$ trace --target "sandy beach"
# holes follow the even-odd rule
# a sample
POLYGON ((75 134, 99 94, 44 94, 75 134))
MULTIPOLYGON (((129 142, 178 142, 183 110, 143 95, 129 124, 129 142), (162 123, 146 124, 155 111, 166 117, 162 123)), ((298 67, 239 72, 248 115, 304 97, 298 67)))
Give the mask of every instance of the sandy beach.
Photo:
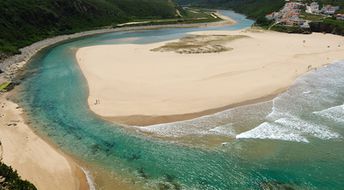
MULTIPOLYGON (((17 109, 18 105, 6 99, 9 94, 0 94, 0 158, 2 161, 16 170, 22 178, 30 181, 39 189, 49 189, 54 190, 67 189, 88 189, 88 185, 83 171, 74 163, 72 159, 50 145, 34 133, 27 124, 25 124, 21 109, 17 109)), ((82 32, 68 35, 63 35, 50 38, 37 42, 29 46, 20 49, 21 53, 7 58, 0 61, 0 70, 4 72, 0 74, 0 84, 11 81, 29 60, 38 52, 50 46, 60 42, 76 38, 105 33, 140 30, 167 28, 204 27, 214 26, 231 25, 236 22, 230 18, 217 13, 216 15, 224 20, 218 22, 208 23, 180 24, 153 25, 143 26, 132 26, 116 28, 106 28, 82 32)))
POLYGON ((2 154, 0 154, 4 163, 13 167, 23 179, 29 180, 32 183, 40 190, 62 190, 80 190, 89 189, 84 175, 80 168, 70 159, 54 148, 39 137, 26 125, 22 116, 22 109, 18 107, 18 105, 6 99, 6 95, 2 94, 0 97, 0 137, 2 154))
POLYGON ((89 97, 88 102, 91 110, 99 115, 116 122, 132 125, 146 125, 158 123, 176 121, 196 117, 225 109, 233 105, 249 102, 280 93, 288 88, 298 76, 317 68, 344 58, 344 38, 336 35, 315 33, 309 35, 277 33, 279 32, 245 30, 247 31, 218 31, 198 32, 197 35, 243 35, 247 37, 237 39, 224 44, 230 51, 215 53, 208 53, 186 54, 167 51, 150 51, 172 42, 165 42, 142 45, 104 45, 80 48, 76 54, 78 63, 87 80, 89 87, 89 97))
POLYGON ((3 60, 0 60, 0 70, 4 71, 4 73, 0 73, 0 81, 4 80, 8 81, 15 77, 16 73, 37 53, 42 50, 48 47, 53 45, 64 41, 82 37, 90 36, 100 34, 116 32, 132 31, 145 30, 151 30, 165 28, 181 28, 198 27, 221 26, 228 25, 232 25, 236 23, 236 21, 224 15, 217 11, 216 15, 223 20, 215 22, 199 23, 173 24, 152 25, 142 26, 137 26, 125 25, 129 23, 125 23, 122 27, 115 28, 109 27, 104 27, 103 29, 99 29, 87 31, 66 35, 62 35, 49 38, 36 42, 30 45, 20 49, 21 53, 9 57, 3 60))

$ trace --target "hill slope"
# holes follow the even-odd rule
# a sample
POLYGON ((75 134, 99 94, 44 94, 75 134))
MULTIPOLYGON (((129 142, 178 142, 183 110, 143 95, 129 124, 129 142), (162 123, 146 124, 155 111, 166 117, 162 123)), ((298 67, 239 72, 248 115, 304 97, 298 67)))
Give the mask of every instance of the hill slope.
MULTIPOLYGON (((265 15, 272 12, 280 10, 280 8, 284 6, 286 0, 177 0, 178 3, 185 5, 198 6, 202 7, 215 8, 231 9, 237 12, 242 13, 255 20, 258 25, 268 28, 272 24, 270 21, 266 20, 265 15)), ((310 24, 311 28, 309 29, 313 32, 323 32, 344 35, 344 21, 338 20, 334 18, 327 18, 320 21, 312 22, 310 24)), ((314 1, 318 2, 321 6, 329 4, 341 7, 340 8, 339 13, 344 13, 344 0, 303 0, 302 2, 309 4, 314 1)), ((298 27, 281 27, 277 28, 275 27, 271 29, 283 32, 299 32, 303 34, 304 30, 298 27)))
POLYGON ((231 9, 235 11, 246 15, 251 18, 258 19, 262 17, 265 17, 266 14, 274 11, 279 9, 284 5, 285 1, 283 0, 177 0, 177 2, 183 5, 188 5, 186 4, 197 6, 207 7, 214 8, 231 9))
POLYGON ((107 26, 123 22, 129 21, 136 18, 172 18, 176 16, 176 6, 173 0, 0 0, 0 55, 9 54, 18 52, 18 48, 23 47, 32 43, 48 37, 63 34, 76 32, 102 26, 107 26))

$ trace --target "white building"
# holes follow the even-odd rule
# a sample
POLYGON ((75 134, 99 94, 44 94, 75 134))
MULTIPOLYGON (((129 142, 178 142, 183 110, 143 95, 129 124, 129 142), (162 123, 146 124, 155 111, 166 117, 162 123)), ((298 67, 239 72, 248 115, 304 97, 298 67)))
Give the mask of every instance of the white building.
POLYGON ((320 13, 319 4, 317 2, 313 2, 308 6, 306 6, 306 12, 312 14, 316 14, 320 13))
POLYGON ((321 11, 323 13, 328 15, 332 15, 336 13, 335 12, 339 10, 339 8, 340 7, 336 6, 327 5, 323 7, 321 11))
POLYGON ((336 17, 337 20, 344 20, 344 14, 337 14, 336 17))

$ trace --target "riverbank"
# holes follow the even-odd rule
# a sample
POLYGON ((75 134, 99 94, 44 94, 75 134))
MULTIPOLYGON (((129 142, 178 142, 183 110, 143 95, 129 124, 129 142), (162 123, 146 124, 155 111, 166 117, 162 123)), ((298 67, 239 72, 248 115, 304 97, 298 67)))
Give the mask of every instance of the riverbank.
MULTIPOLYGON (((69 158, 64 156, 60 151, 55 149, 35 134, 24 121, 24 119, 21 115, 22 109, 17 109, 17 105, 6 98, 11 95, 8 93, 4 94, 0 94, 1 111, 0 124, 0 138, 4 152, 3 161, 18 171, 19 175, 33 183, 39 189, 88 189, 88 186, 85 175, 80 167, 69 158)), ((0 62, 0 84, 15 81, 16 75, 35 54, 43 49, 64 41, 98 34, 116 32, 143 30, 148 30, 166 28, 204 27, 211 26, 230 25, 236 23, 232 19, 223 17, 223 19, 229 19, 212 23, 178 24, 144 26, 135 26, 116 28, 110 28, 90 31, 67 35, 59 36, 41 41, 35 43, 27 47, 21 49, 22 53, 6 59, 0 62)))
POLYGON ((235 24, 235 21, 232 19, 217 12, 217 16, 223 20, 221 21, 208 23, 174 24, 155 25, 135 26, 128 26, 116 28, 107 28, 95 30, 88 31, 67 35, 63 35, 50 38, 37 42, 29 46, 20 49, 21 54, 15 55, 1 61, 0 62, 0 70, 4 73, 0 73, 0 81, 6 81, 14 79, 16 74, 35 54, 43 49, 58 43, 68 40, 99 34, 116 32, 120 32, 142 30, 149 30, 167 28, 176 28, 199 27, 204 27, 215 26, 230 25, 235 24))
POLYGON ((6 164, 12 166, 22 178, 27 180, 34 184, 39 190, 42 189, 61 190, 59 189, 73 190, 77 189, 82 190, 88 189, 87 182, 83 172, 77 164, 37 136, 29 127, 25 122, 22 115, 23 111, 19 106, 7 99, 12 95, 8 94, 0 94, 0 139, 3 152, 2 157, 2 161, 6 164))
POLYGON ((288 88, 297 77, 307 72, 343 58, 344 48, 344 39, 340 36, 316 33, 308 35, 292 34, 264 31, 223 31, 218 32, 198 32, 197 35, 223 35, 234 36, 243 35, 247 37, 238 39, 226 43, 228 51, 217 53, 209 53, 187 54, 172 52, 150 51, 163 46, 170 42, 141 45, 106 45, 80 48, 76 54, 78 62, 88 82, 90 92, 88 102, 91 110, 97 114, 109 120, 130 125, 146 125, 183 120, 213 113, 238 105, 278 94, 288 88))

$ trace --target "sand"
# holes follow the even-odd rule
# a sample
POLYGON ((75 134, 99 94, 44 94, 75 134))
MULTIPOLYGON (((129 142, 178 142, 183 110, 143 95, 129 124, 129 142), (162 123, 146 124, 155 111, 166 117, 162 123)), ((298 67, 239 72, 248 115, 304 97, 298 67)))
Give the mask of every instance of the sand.
POLYGON ((78 166, 68 158, 37 136, 24 122, 22 115, 22 109, 18 107, 18 105, 6 99, 4 94, 0 95, 0 138, 2 151, 2 161, 6 164, 12 166, 22 178, 27 180, 34 184, 39 190, 67 190, 88 189, 87 183, 84 175, 78 166))
POLYGON ((4 73, 0 73, 0 81, 3 77, 7 81, 15 77, 16 75, 29 60, 38 52, 48 47, 63 41, 83 37, 106 33, 119 32, 130 31, 147 30, 151 30, 165 28, 179 28, 202 27, 217 26, 232 25, 236 23, 236 21, 228 17, 221 14, 221 12, 218 12, 215 14, 223 20, 208 23, 200 23, 178 24, 166 24, 158 25, 136 26, 125 26, 117 28, 107 27, 100 29, 87 31, 66 35, 62 35, 49 38, 36 42, 30 45, 20 49, 21 53, 9 57, 3 60, 0 60, 0 70, 4 71, 4 73))
POLYGON ((276 32, 248 30, 244 31, 216 31, 198 32, 197 35, 244 35, 248 37, 231 41, 225 45, 232 51, 217 53, 184 54, 173 52, 150 51, 171 42, 165 42, 141 45, 128 44, 124 45, 103 45, 80 48, 76 54, 77 60, 89 86, 89 95, 88 102, 91 110, 101 116, 116 122, 132 125, 145 125, 182 120, 212 113, 244 103, 250 103, 282 92, 288 88, 295 80, 299 76, 314 69, 344 58, 344 38, 336 35, 315 33, 309 35, 280 33, 276 32))

